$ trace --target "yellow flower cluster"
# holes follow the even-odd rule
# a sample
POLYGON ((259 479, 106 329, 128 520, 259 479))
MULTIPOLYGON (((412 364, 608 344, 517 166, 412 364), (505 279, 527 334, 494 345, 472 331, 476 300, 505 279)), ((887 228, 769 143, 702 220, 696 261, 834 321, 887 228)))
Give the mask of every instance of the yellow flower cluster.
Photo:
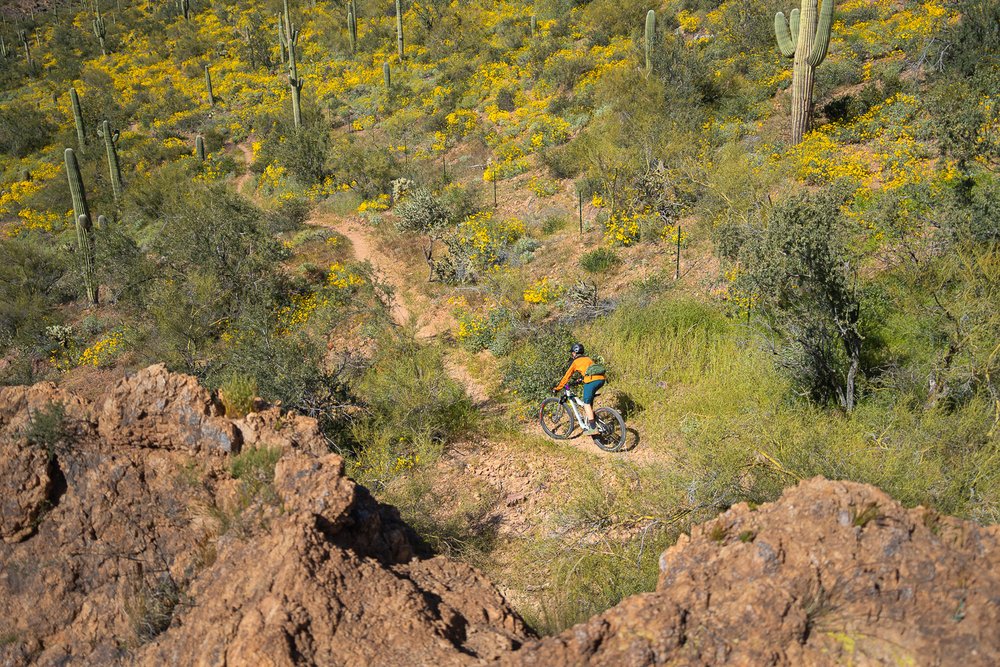
POLYGON ((565 288, 547 277, 544 277, 523 291, 523 299, 526 303, 533 304, 546 304, 560 297, 565 292, 565 288))
POLYGON ((55 224, 60 221, 60 216, 54 213, 42 211, 38 211, 30 208, 23 208, 18 212, 18 216, 22 221, 14 223, 4 228, 4 236, 13 237, 28 231, 36 231, 51 232, 55 224))
POLYGON ((537 196, 542 198, 554 196, 559 191, 559 182, 553 179, 540 176, 536 176, 531 178, 528 184, 529 189, 537 196))
POLYGON ((629 246, 639 241, 640 237, 641 223, 645 216, 640 213, 633 213, 617 210, 612 213, 605 222, 605 238, 610 244, 620 246, 629 246))
POLYGON ((693 33, 698 30, 700 22, 698 16, 687 10, 681 10, 676 17, 682 32, 693 33))
POLYGON ((279 333, 286 335, 295 328, 305 324, 319 307, 327 304, 326 300, 321 300, 315 292, 302 295, 292 295, 291 304, 282 308, 279 312, 278 317, 280 324, 278 328, 279 333))
POLYGON ((660 234, 660 238, 673 246, 681 245, 681 247, 687 247, 688 235, 679 224, 665 225, 660 234))
POLYGON ((526 231, 525 224, 517 218, 512 218, 501 220, 494 218, 492 212, 486 211, 471 215, 459 225, 460 240, 469 250, 472 261, 482 267, 491 267, 499 264, 501 251, 522 237, 526 231))
POLYGON ((124 349, 124 337, 122 333, 116 332, 96 342, 92 345, 81 352, 77 360, 78 366, 89 366, 96 367, 106 364, 115 356, 124 349))
POLYGON ((359 213, 372 212, 381 212, 389 209, 390 205, 390 197, 386 194, 380 194, 375 199, 362 201, 357 210, 359 213))
POLYGON ((258 187, 264 188, 274 191, 279 190, 282 186, 286 171, 284 167, 275 163, 267 164, 267 166, 261 175, 258 182, 258 187))
POLYGON ((365 284, 363 278, 353 273, 341 263, 334 263, 329 268, 327 283, 328 286, 338 290, 347 289, 365 284))
POLYGON ((797 178, 811 184, 824 184, 846 179, 859 183, 864 181, 869 175, 868 163, 860 154, 859 150, 850 146, 842 146, 824 129, 806 134, 802 142, 793 148, 790 154, 797 178))

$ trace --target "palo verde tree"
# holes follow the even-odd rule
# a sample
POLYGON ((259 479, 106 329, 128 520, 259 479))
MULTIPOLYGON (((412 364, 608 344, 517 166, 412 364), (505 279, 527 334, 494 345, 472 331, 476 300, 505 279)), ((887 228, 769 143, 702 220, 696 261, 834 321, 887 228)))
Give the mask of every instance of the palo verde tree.
POLYGON ((788 22, 781 11, 775 15, 775 33, 780 51, 784 56, 793 58, 791 143, 798 144, 811 125, 812 101, 815 68, 822 63, 826 56, 830 40, 835 0, 806 0, 802 0, 800 9, 792 9, 788 22), (817 15, 817 5, 821 1, 822 4, 817 15))
POLYGON ((797 195, 775 207, 766 226, 748 240, 739 257, 741 271, 734 286, 738 292, 746 296, 772 335, 770 339, 781 364, 788 369, 804 392, 819 402, 837 401, 850 413, 856 403, 856 384, 861 371, 863 342, 862 293, 858 283, 860 257, 852 248, 852 234, 840 211, 842 197, 832 189, 815 194, 797 195))

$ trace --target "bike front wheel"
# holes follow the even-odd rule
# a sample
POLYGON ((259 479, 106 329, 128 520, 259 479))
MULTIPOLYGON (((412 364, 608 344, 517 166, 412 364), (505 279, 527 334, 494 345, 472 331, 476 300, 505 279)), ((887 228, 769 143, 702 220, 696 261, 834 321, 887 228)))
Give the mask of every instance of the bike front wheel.
POLYGON ((568 438, 574 427, 573 418, 567 405, 555 398, 546 398, 541 405, 539 413, 539 419, 542 430, 551 438, 561 440, 568 438))
POLYGON ((625 445, 627 434, 624 419, 618 411, 608 407, 602 407, 595 410, 595 420, 598 434, 593 436, 594 441, 600 449, 611 452, 618 451, 625 445))

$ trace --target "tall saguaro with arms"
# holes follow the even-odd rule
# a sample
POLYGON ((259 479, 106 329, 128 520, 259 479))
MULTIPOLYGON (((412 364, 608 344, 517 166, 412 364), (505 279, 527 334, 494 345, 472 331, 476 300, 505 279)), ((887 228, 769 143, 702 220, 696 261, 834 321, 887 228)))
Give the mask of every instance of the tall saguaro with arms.
POLYGON ((793 9, 787 21, 783 12, 778 12, 775 17, 775 31, 779 49, 784 56, 793 58, 791 143, 796 144, 801 141, 811 122, 814 70, 826 57, 830 40, 835 0, 802 0, 800 9, 793 9))

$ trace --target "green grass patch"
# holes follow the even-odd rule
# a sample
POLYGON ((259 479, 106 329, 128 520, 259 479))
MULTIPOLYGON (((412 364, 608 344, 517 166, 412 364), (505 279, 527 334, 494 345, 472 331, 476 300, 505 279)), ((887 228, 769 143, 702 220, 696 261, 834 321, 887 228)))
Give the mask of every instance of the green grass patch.
POLYGON ((583 255, 580 260, 580 264, 583 269, 591 273, 607 273, 621 264, 621 260, 617 253, 612 249, 608 248, 598 248, 583 255))

